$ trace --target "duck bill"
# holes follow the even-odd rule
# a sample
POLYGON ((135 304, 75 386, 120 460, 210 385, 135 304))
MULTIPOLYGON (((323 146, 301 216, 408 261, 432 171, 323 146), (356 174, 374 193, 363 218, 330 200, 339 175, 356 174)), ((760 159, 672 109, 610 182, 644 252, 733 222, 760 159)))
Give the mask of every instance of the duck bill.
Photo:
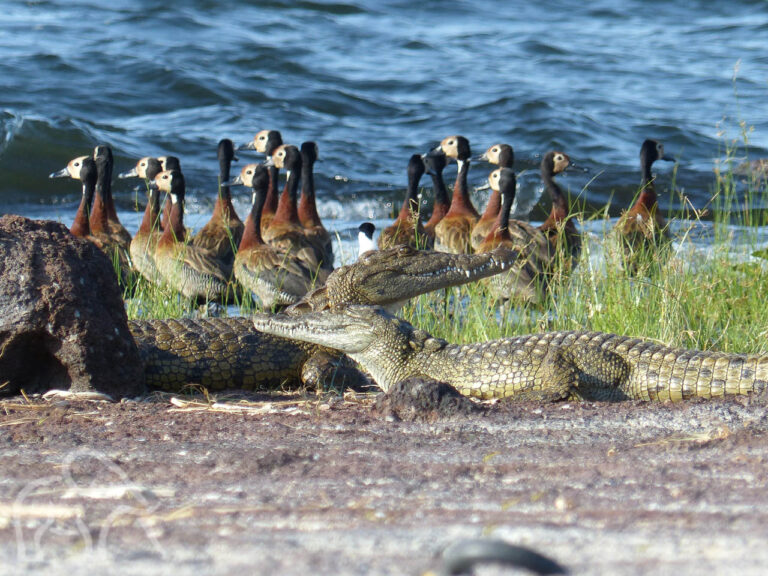
POLYGON ((250 141, 246 143, 241 145, 236 149, 238 150, 256 150, 255 142, 254 141, 250 141))
POLYGON ((478 186, 473 190, 478 191, 483 191, 491 188, 491 187, 490 183, 485 182, 487 183, 478 186))
POLYGON ((241 175, 236 176, 230 180, 222 183, 221 185, 223 186, 227 186, 244 185, 241 175))
POLYGON ((66 167, 62 169, 53 173, 49 174, 49 178, 53 179, 54 178, 60 178, 69 177, 70 175, 68 169, 66 167))
POLYGON ((135 167, 130 170, 119 174, 118 173, 118 178, 120 179, 124 179, 134 177, 138 177, 139 175, 136 167, 135 167))
POLYGON ((570 170, 588 173, 590 168, 581 166, 571 161, 567 167, 566 166, 566 170, 570 170))

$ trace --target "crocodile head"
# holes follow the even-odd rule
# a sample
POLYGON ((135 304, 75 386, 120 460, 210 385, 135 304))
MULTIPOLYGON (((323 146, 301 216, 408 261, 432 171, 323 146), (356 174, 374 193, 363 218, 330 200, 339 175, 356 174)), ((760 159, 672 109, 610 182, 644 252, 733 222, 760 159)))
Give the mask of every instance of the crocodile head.
POLYGON ((436 338, 389 313, 383 307, 348 304, 331 309, 299 315, 279 314, 257 314, 252 317, 255 328, 261 332, 295 340, 312 343, 341 351, 360 363, 371 375, 378 385, 385 391, 393 384, 407 377, 419 374, 418 354, 422 351, 434 351, 446 345, 445 341, 436 338))
POLYGON ((367 252, 355 263, 336 269, 327 280, 325 286, 312 292, 302 301, 291 307, 287 312, 296 314, 320 310, 345 304, 359 304, 383 306, 395 311, 407 300, 419 295, 444 288, 463 284, 500 273, 514 264, 519 255, 516 251, 502 248, 484 254, 451 254, 442 252, 417 250, 405 245, 384 250, 367 252))

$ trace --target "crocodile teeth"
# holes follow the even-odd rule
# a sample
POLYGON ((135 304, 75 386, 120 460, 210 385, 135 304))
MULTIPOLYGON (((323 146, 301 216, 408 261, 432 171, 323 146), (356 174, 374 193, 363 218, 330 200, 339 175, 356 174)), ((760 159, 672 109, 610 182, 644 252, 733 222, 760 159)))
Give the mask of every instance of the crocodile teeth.
POLYGON ((471 277, 471 274, 469 270, 466 270, 465 273, 466 277, 469 278, 471 277))

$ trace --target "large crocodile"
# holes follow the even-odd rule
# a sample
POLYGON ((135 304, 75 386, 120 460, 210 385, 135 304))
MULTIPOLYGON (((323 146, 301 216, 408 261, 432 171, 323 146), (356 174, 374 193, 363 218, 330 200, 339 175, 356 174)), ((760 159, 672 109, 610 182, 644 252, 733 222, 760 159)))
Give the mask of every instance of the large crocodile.
POLYGON ((253 316, 254 325, 260 331, 297 340, 329 346, 345 353, 370 373, 377 384, 385 391, 396 382, 412 376, 423 376, 450 384, 466 395, 487 399, 497 397, 547 401, 563 399, 614 400, 682 400, 694 397, 712 397, 763 391, 768 383, 768 356, 731 354, 672 348, 645 340, 598 332, 578 331, 543 333, 465 345, 453 345, 415 328, 379 307, 349 305, 296 317, 283 314, 253 316))
MULTIPOLYGON (((315 344, 308 344, 257 332, 250 320, 242 317, 225 318, 154 320, 133 320, 129 324, 144 363, 147 386, 173 391, 188 383, 197 383, 213 389, 230 388, 253 388, 300 382, 315 387, 334 379, 359 381, 360 374, 351 363, 330 361, 339 354, 315 344)), ((487 254, 461 255, 415 250, 405 245, 386 250, 366 253, 354 264, 341 267, 332 273, 325 286, 308 294, 306 298, 289 309, 293 315, 330 308, 346 303, 373 304, 396 308, 408 299, 428 292, 477 280, 509 269, 518 257, 516 252, 502 249, 487 254)))

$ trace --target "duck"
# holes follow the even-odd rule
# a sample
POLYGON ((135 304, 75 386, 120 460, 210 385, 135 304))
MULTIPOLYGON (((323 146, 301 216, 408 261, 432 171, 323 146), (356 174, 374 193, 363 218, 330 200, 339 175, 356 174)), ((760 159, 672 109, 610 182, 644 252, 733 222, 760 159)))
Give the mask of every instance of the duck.
MULTIPOLYGON (((147 202, 141 223, 130 244, 130 254, 133 267, 147 280, 154 283, 159 277, 154 258, 157 243, 162 233, 160 225, 160 199, 159 190, 148 185, 147 190, 147 202)), ((162 166, 159 160, 153 157, 143 157, 137 161, 136 165, 130 170, 119 174, 118 178, 140 177, 148 182, 154 179, 162 170, 162 166)))
POLYGON ((653 139, 646 139, 641 146, 640 157, 642 176, 640 192, 639 196, 631 208, 622 214, 615 227, 615 231, 621 242, 624 253, 624 262, 630 271, 637 271, 637 256, 650 251, 670 241, 666 222, 658 208, 658 199, 655 188, 655 179, 651 171, 653 165, 657 160, 674 161, 672 157, 665 154, 663 143, 653 139))
POLYGON ((97 245, 110 259, 115 264, 119 284, 123 287, 131 286, 131 275, 130 262, 127 252, 119 242, 115 234, 111 234, 104 222, 107 216, 104 201, 100 205, 101 210, 99 220, 100 226, 97 231, 93 230, 91 223, 93 214, 92 203, 95 204, 99 182, 100 174, 98 163, 92 156, 80 156, 70 161, 66 167, 49 175, 50 178, 68 177, 82 181, 83 189, 81 200, 72 225, 70 231, 74 236, 86 239, 97 245))
POLYGON ((314 165, 319 156, 319 149, 315 142, 309 141, 302 143, 300 150, 302 158, 301 179, 302 185, 298 208, 298 216, 306 237, 317 248, 322 267, 329 270, 333 270, 334 258, 332 238, 324 226, 317 211, 314 181, 314 165))
POLYGON ((459 167, 449 210, 442 219, 435 226, 435 250, 454 253, 468 253, 472 252, 471 241, 471 229, 479 219, 479 214, 472 204, 467 187, 467 176, 470 164, 471 152, 469 142, 464 136, 454 135, 443 139, 437 149, 443 152, 447 158, 456 160, 459 167))
POLYGON ((225 138, 218 143, 217 153, 219 165, 219 182, 218 193, 211 218, 198 232, 192 239, 191 243, 196 246, 210 251, 221 261, 231 266, 234 261, 236 249, 240 242, 244 231, 244 224, 238 216, 233 205, 229 185, 231 166, 232 162, 237 160, 232 140, 225 138))
POLYGON ((268 167, 258 164, 250 164, 243 167, 240 174, 232 181, 232 185, 244 185, 253 189, 251 210, 246 219, 245 230, 234 259, 234 275, 241 285, 259 298, 264 309, 269 309, 292 304, 300 300, 313 286, 314 271, 305 267, 300 259, 265 243, 261 233, 261 213, 268 193, 269 181, 268 167))
POLYGON ((97 167, 98 175, 93 207, 91 211, 89 222, 92 233, 109 235, 124 251, 127 257, 131 240, 131 235, 121 223, 117 215, 112 194, 111 183, 114 163, 112 150, 109 146, 101 144, 95 147, 93 157, 97 167))
POLYGON ((186 232, 183 221, 183 215, 185 195, 185 182, 182 173, 176 170, 161 171, 149 185, 168 194, 171 201, 171 209, 168 222, 156 245, 155 262, 159 275, 166 284, 186 297, 198 301, 222 301, 226 299, 228 290, 228 278, 225 265, 209 251, 185 242, 186 232))
POLYGON ((410 158, 407 166, 408 182, 407 192, 398 216, 392 224, 382 230, 378 238, 378 249, 384 249, 404 244, 416 249, 427 247, 427 236, 420 217, 418 190, 419 182, 425 171, 424 161, 420 154, 413 154, 410 158))
POLYGON ((364 222, 358 226, 358 258, 367 252, 377 250, 377 245, 373 238, 376 227, 372 222, 364 222))
MULTIPOLYGON (((163 171, 170 170, 174 170, 180 172, 182 172, 179 158, 171 155, 158 156, 163 171)), ((161 218, 161 229, 164 230, 167 224, 171 209, 171 199, 167 194, 164 202, 160 201, 163 207, 161 218)), ((187 232, 185 229, 185 235, 187 232)))
MULTIPOLYGON (((496 191, 492 191, 484 212, 478 221, 472 229, 471 238, 472 248, 476 250, 485 239, 490 232, 496 220, 501 207, 500 194, 496 191)), ((476 159, 501 167, 510 168, 514 168, 514 149, 508 144, 493 144, 481 155, 476 159)))
POLYGON ((89 222, 89 216, 94 195, 97 177, 97 171, 96 164, 90 156, 81 156, 71 160, 65 168, 50 174, 48 178, 70 178, 80 180, 82 184, 82 196, 70 230, 73 236, 89 240, 101 248, 102 242, 91 234, 89 222))
MULTIPOLYGON (((265 155, 269 158, 279 146, 283 144, 283 140, 280 131, 271 129, 265 129, 256 133, 253 140, 240 146, 237 150, 252 150, 265 155)), ((269 176, 269 186, 266 200, 262 212, 262 234, 266 231, 270 224, 276 212, 278 203, 278 188, 279 168, 274 165, 268 166, 269 176)))
POLYGON ((572 161, 565 153, 558 151, 550 151, 543 157, 540 168, 542 179, 552 201, 552 208, 546 220, 538 228, 547 236, 550 246, 550 252, 553 258, 559 255, 562 249, 569 266, 576 262, 581 252, 582 238, 573 218, 570 214, 570 206, 562 190, 553 177, 563 172, 573 165, 572 161))
POLYGON ((489 175, 489 183, 492 190, 498 192, 501 199, 501 207, 490 232, 478 246, 476 252, 481 253, 491 252, 501 247, 519 252, 520 256, 508 272, 497 275, 487 280, 491 293, 498 299, 537 303, 542 300, 546 290, 547 253, 546 240, 542 232, 527 223, 510 220, 510 213, 516 191, 516 178, 513 168, 498 168, 489 175))
POLYGON ((297 201, 297 194, 303 161, 299 149, 292 145, 279 145, 267 160, 267 167, 273 164, 279 168, 284 168, 287 176, 286 182, 278 204, 278 208, 270 225, 265 232, 262 224, 262 236, 265 241, 279 250, 294 255, 302 261, 307 267, 316 271, 318 285, 324 284, 325 280, 330 272, 327 268, 321 267, 322 251, 307 238, 298 216, 297 201))
POLYGON ((426 172, 431 177, 433 184, 434 199, 432 212, 430 217, 424 225, 424 229, 433 247, 435 242, 435 227, 447 213, 450 208, 450 201, 442 174, 447 162, 447 156, 440 150, 428 153, 422 156, 426 172))

